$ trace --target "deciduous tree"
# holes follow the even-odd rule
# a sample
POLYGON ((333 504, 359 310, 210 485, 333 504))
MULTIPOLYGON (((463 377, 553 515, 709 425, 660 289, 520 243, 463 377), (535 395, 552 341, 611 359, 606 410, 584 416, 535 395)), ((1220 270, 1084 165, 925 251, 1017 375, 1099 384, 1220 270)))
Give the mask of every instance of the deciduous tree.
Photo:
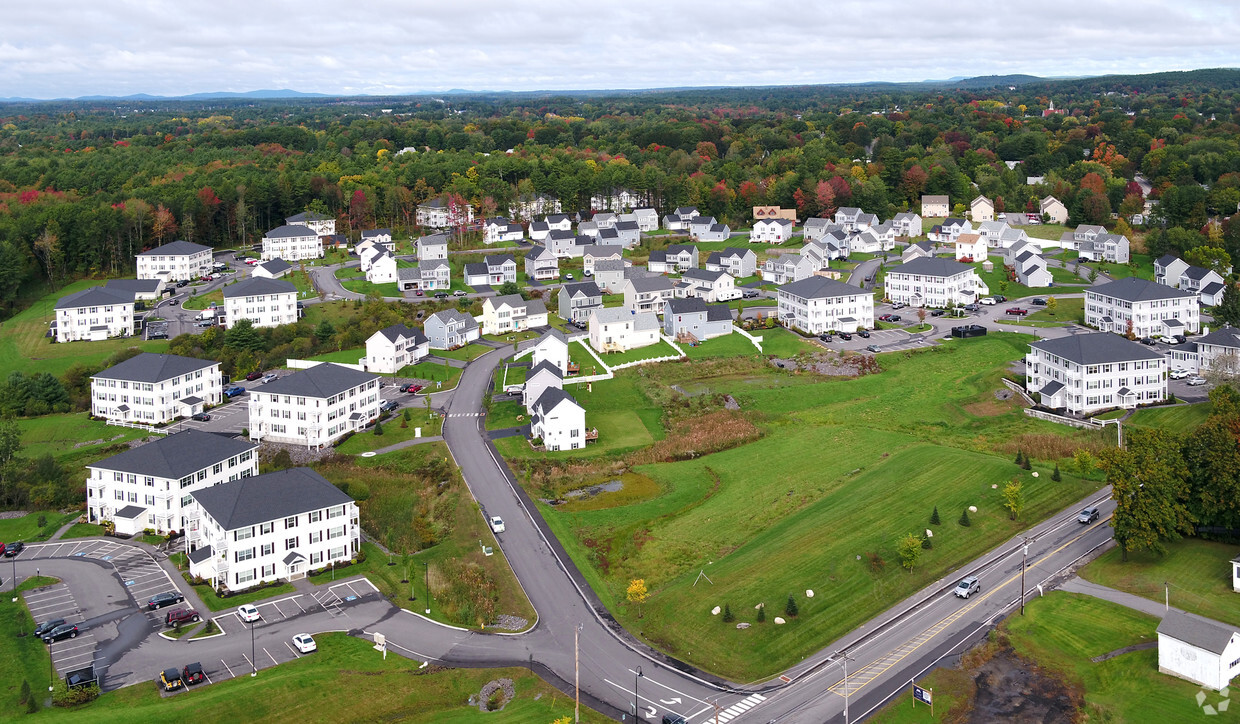
POLYGON ((1122 559, 1126 561, 1130 551, 1148 550, 1158 553, 1164 553, 1166 542, 1177 540, 1190 531, 1194 519, 1187 505, 1189 498, 1188 469, 1181 451, 1181 438, 1165 430, 1137 428, 1128 433, 1126 449, 1108 449, 1102 453, 1101 460, 1117 506, 1113 517, 1114 537, 1121 550, 1122 559))

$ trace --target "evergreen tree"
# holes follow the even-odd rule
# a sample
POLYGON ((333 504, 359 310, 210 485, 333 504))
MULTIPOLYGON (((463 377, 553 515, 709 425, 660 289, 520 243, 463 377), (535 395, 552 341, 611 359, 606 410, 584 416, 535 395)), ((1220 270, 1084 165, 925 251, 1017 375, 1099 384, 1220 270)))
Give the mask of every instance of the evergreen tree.
POLYGON ((24 679, 21 686, 19 696, 19 703, 24 704, 31 698, 31 688, 28 681, 24 679))
POLYGON ((1223 323, 1236 327, 1240 327, 1240 293, 1235 284, 1228 283, 1225 286, 1221 302, 1213 310, 1212 315, 1216 323, 1223 323))
POLYGON ((1023 451, 1019 450, 1014 462, 1017 466, 1022 466, 1024 458, 1023 451))
POLYGON ((931 525, 939 525, 941 522, 940 516, 936 506, 935 506, 929 521, 931 525))
POLYGON ((968 509, 967 508, 962 511, 962 514, 958 522, 962 526, 967 527, 971 526, 968 509))
POLYGON ((757 622, 765 622, 766 618, 765 611, 765 605, 759 605, 756 616, 757 622))
POLYGON ((734 617, 730 609, 730 605, 725 603, 724 610, 723 608, 722 618, 725 623, 734 621, 734 617))
POLYGON ((1059 468, 1058 464, 1056 462, 1051 478, 1053 481, 1058 482, 1062 480, 1062 477, 1059 468))
POLYGON ((799 611, 798 606, 792 594, 789 594, 785 608, 785 614, 791 617, 797 616, 799 611))
POLYGON ((383 428, 381 423, 377 422, 376 421, 373 433, 376 436, 380 436, 384 434, 383 428))

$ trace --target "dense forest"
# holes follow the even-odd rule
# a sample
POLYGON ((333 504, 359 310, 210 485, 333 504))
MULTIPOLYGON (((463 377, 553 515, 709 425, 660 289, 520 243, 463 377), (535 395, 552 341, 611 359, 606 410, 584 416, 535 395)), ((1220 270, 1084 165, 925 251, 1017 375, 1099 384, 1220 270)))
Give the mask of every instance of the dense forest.
POLYGON ((1157 199, 1148 242, 1152 252, 1211 244, 1240 257, 1240 225, 1227 221, 1240 203, 1240 71, 1209 70, 1054 82, 1023 78, 974 79, 953 86, 928 84, 692 90, 616 94, 526 94, 266 101, 108 101, 0 105, 0 307, 8 315, 27 291, 85 276, 132 274, 133 254, 179 237, 222 248, 253 242, 292 213, 313 209, 334 215, 345 234, 379 225, 415 233, 416 204, 447 193, 466 199, 483 216, 507 212, 517 197, 538 192, 559 198, 566 209, 588 209, 593 196, 627 188, 661 211, 689 203, 738 227, 747 225, 753 204, 795 206, 802 218, 853 205, 888 219, 897 211, 918 207, 921 194, 948 194, 958 209, 979 193, 995 199, 997 210, 1028 210, 1047 193, 1065 201, 1074 223, 1101 223, 1127 230, 1125 218, 1157 199), (1138 173, 1149 182, 1148 194, 1134 179, 1138 173))

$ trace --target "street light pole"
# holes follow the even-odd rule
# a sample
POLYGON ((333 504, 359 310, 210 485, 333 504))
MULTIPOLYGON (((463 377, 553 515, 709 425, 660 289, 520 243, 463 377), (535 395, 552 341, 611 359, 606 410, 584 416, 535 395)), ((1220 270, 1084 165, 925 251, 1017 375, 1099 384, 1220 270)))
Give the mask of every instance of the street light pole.
POLYGON ((575 705, 574 722, 579 722, 580 695, 579 680, 579 635, 584 625, 580 623, 575 631, 574 641, 575 647, 575 705))
POLYGON ((636 669, 634 692, 634 710, 635 719, 637 718, 639 710, 638 683, 639 679, 643 676, 642 668, 639 665, 636 669))
POLYGON ((1020 611, 1021 615, 1024 616, 1026 590, 1025 587, 1025 573, 1027 566, 1027 560, 1029 545, 1029 539, 1025 537, 1023 544, 1023 554, 1021 574, 1021 588, 1020 611))
POLYGON ((846 650, 840 652, 842 659, 843 670, 844 676, 844 718, 845 724, 849 724, 849 697, 850 695, 848 683, 848 675, 847 664, 851 657, 849 657, 846 650))
POLYGON ((256 678, 257 672, 256 663, 254 630, 256 623, 255 621, 251 621, 251 638, 252 650, 251 657, 252 671, 251 676, 256 678))
POLYGON ((425 593, 426 597, 425 614, 429 615, 431 611, 430 605, 431 599, 429 588, 429 574, 428 561, 424 560, 425 582, 425 593))

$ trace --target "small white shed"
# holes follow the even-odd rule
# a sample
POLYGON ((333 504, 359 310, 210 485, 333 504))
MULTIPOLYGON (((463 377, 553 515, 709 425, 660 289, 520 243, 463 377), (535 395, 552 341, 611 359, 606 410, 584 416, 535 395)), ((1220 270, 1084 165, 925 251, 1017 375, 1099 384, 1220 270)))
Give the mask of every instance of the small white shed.
POLYGON ((1159 672, 1176 676, 1215 690, 1223 690, 1240 670, 1240 632, 1219 622, 1192 614, 1170 610, 1157 628, 1159 672))
POLYGON ((1240 593, 1240 555, 1235 558, 1233 558, 1231 562, 1232 566, 1233 590, 1240 593))

